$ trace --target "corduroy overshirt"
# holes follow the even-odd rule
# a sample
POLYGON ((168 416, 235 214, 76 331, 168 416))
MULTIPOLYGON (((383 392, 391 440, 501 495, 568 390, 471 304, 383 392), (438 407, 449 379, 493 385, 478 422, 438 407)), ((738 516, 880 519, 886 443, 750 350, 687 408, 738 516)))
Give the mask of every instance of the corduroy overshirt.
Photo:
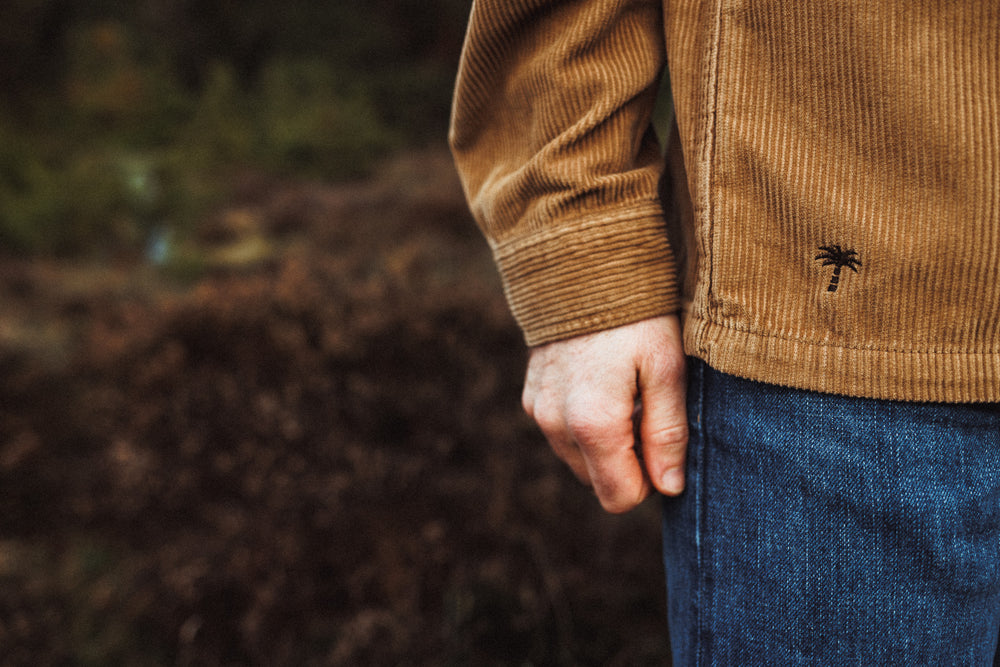
POLYGON ((491 245, 511 308, 531 346, 674 312, 682 313, 685 350, 723 372, 777 384, 840 394, 904 400, 1000 401, 1000 1, 986 0, 474 0, 454 98, 450 143, 475 217, 491 245), (651 126, 652 108, 667 63, 676 116, 674 137, 665 155, 651 126))

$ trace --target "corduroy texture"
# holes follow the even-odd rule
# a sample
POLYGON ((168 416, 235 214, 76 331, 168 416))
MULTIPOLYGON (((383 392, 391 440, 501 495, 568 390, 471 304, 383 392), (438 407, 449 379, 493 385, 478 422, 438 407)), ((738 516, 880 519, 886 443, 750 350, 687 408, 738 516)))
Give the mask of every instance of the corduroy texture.
POLYGON ((474 2, 457 89, 451 142, 474 213, 493 248, 511 307, 531 345, 603 329, 678 309, 681 302, 657 194, 663 159, 648 123, 665 56, 660 3, 647 1, 551 2, 530 0, 474 2))
POLYGON ((475 0, 455 98, 451 141, 474 212, 494 250, 513 310, 532 345, 683 309, 686 350, 724 372, 777 384, 842 394, 909 400, 1000 401, 1000 4, 992 0, 809 0, 710 0, 628 1, 475 0), (681 211, 678 253, 687 265, 675 266, 656 189, 663 160, 648 127, 656 80, 668 55, 683 161, 674 171, 679 202, 665 202, 668 211, 681 211))

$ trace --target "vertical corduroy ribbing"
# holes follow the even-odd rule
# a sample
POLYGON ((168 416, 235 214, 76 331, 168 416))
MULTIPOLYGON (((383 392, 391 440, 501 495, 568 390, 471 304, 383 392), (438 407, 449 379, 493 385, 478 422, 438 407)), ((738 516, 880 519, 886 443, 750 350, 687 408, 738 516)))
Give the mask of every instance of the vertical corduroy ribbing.
POLYGON ((626 323, 678 308, 678 276, 685 275, 682 298, 687 350, 725 372, 769 382, 845 394, 916 400, 1000 400, 1000 5, 992 0, 809 0, 671 0, 664 3, 635 0, 476 0, 455 97, 451 142, 474 212, 494 251, 514 313, 532 345, 626 323), (662 209, 655 190, 663 164, 648 124, 655 86, 665 54, 669 61, 683 160, 683 238, 686 267, 674 266, 662 209))
MULTIPOLYGON (((815 0, 806 4, 758 0, 726 3, 722 17, 712 154, 703 169, 713 174, 708 188, 713 206, 707 220, 695 220, 704 248, 696 284, 689 292, 687 339, 689 347, 720 370, 776 383, 840 393, 918 400, 1000 400, 1000 282, 997 270, 1000 247, 1000 146, 996 110, 1000 92, 1000 10, 991 2, 950 3, 933 0, 875 3, 847 0, 815 0)), ((704 85, 700 81, 675 81, 675 85, 704 85)))

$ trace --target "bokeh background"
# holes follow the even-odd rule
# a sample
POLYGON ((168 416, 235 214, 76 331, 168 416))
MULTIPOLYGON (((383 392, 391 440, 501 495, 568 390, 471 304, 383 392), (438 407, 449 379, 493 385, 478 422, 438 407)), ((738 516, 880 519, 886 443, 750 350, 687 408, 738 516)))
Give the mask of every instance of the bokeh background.
POLYGON ((448 109, 470 0, 269 1, 257 0, 2 0, 0 18, 0 665, 638 665, 668 663, 656 501, 626 516, 610 517, 553 456, 518 406, 526 351, 505 305, 487 248, 467 212, 445 143, 448 109))

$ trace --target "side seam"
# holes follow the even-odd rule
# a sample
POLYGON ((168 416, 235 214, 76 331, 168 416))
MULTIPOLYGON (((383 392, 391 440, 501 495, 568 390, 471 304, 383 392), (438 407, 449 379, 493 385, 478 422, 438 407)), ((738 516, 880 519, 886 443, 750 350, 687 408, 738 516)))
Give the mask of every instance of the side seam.
POLYGON ((710 635, 707 625, 706 605, 709 597, 707 589, 708 581, 705 575, 705 508, 706 459, 708 440, 704 416, 705 394, 705 375, 706 365, 704 361, 693 359, 692 380, 689 384, 689 391, 695 390, 695 409, 689 417, 694 423, 689 427, 698 433, 698 451, 691 452, 694 465, 689 473, 697 477, 694 484, 695 532, 694 539, 696 552, 695 595, 693 602, 695 618, 695 666, 700 667, 709 663, 706 648, 710 635))
POLYGON ((707 72, 708 78, 706 108, 707 117, 705 122, 702 161, 702 180, 700 188, 706 218, 705 223, 705 258, 707 262, 708 281, 705 308, 709 319, 716 320, 713 290, 715 282, 714 267, 715 202, 716 198, 713 186, 717 148, 716 144, 718 128, 720 64, 723 0, 716 0, 713 7, 713 26, 708 55, 707 72))

